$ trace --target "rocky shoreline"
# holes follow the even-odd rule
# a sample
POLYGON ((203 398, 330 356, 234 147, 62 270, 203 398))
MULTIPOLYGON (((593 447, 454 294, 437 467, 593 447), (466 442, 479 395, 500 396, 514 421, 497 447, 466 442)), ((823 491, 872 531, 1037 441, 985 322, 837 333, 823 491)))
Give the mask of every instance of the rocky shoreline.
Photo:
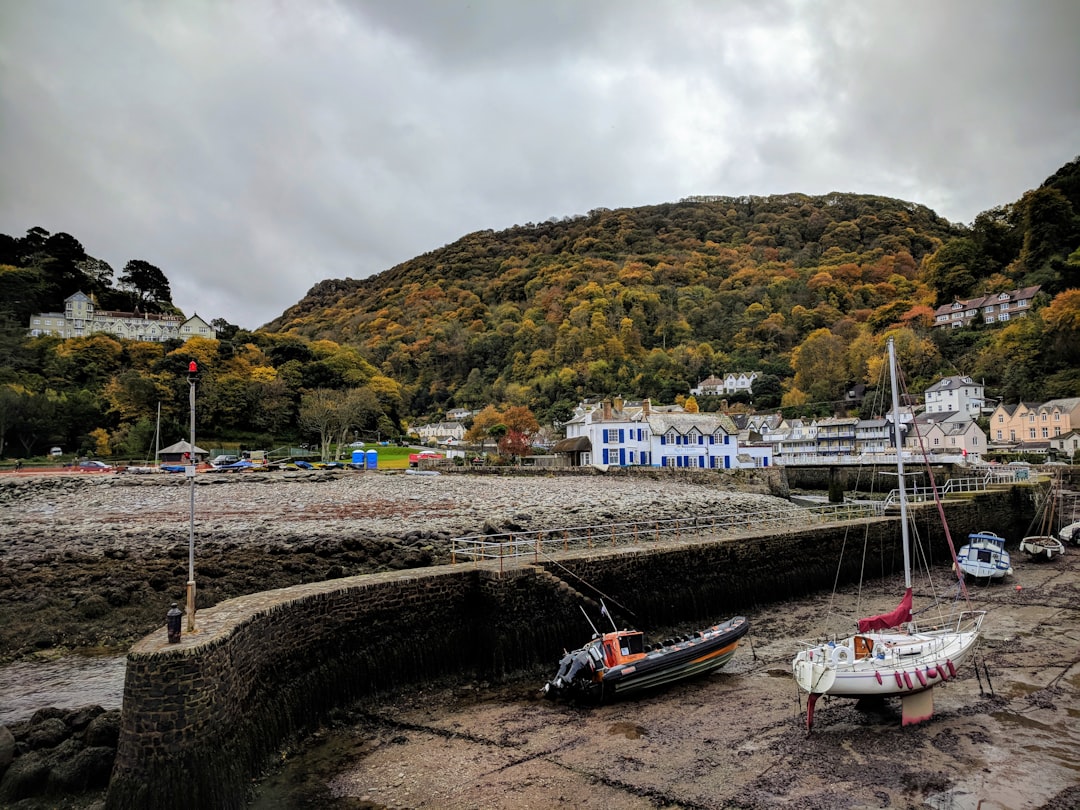
MULTIPOLYGON (((463 535, 597 525, 636 519, 660 520, 792 510, 790 502, 767 493, 768 482, 729 475, 481 475, 466 473, 419 477, 387 472, 205 474, 196 479, 194 508, 198 607, 209 606, 233 596, 310 581, 450 562, 450 539, 463 535)), ((183 600, 191 525, 191 486, 184 477, 159 475, 9 475, 0 476, 0 662, 79 648, 123 647, 161 625, 170 602, 183 600)))

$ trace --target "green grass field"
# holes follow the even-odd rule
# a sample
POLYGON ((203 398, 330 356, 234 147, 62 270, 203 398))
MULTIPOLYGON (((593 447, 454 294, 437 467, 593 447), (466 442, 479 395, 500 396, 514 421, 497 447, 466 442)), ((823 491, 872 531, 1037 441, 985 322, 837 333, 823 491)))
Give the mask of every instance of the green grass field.
POLYGON ((375 444, 367 444, 362 448, 341 447, 342 458, 351 462, 353 451, 362 449, 365 453, 369 450, 376 450, 378 458, 377 463, 379 469, 406 469, 408 465, 409 454, 419 452, 413 448, 395 446, 397 445, 383 446, 375 444))

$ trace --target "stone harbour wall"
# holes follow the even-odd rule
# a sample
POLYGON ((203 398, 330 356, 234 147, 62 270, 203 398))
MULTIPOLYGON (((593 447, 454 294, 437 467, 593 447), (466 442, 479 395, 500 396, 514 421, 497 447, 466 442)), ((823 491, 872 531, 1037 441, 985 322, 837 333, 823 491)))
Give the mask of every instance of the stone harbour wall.
MULTIPOLYGON (((139 642, 129 653, 117 757, 107 799, 107 808, 243 808, 251 780, 264 770, 285 741, 325 720, 335 708, 366 694, 446 676, 491 677, 557 659, 565 647, 584 642, 588 634, 578 605, 604 597, 620 626, 657 627, 693 621, 711 623, 762 604, 832 587, 841 548, 867 545, 866 569, 876 575, 893 573, 902 563, 897 547, 898 517, 778 533, 765 527, 756 535, 661 542, 652 546, 572 551, 504 570, 464 564, 358 576, 279 589, 233 599, 198 613, 196 633, 185 633, 180 644, 167 644, 165 628, 139 642)), ((975 496, 946 506, 956 546, 971 532, 986 529, 1005 534, 1029 521, 1028 499, 1014 489, 975 496)), ((949 555, 933 505, 913 509, 934 562, 945 565, 949 555)), ((855 581, 864 562, 860 554, 849 553, 840 582, 855 581)))

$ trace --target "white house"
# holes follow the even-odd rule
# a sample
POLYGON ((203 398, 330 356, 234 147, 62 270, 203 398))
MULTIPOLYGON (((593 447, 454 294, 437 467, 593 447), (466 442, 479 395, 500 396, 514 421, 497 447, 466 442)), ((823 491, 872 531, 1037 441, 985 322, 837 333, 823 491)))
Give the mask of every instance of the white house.
POLYGON ((700 382, 696 388, 691 388, 690 393, 695 396, 721 396, 744 392, 752 395, 752 383, 758 377, 757 372, 748 372, 728 373, 722 379, 715 376, 710 376, 700 382))
POLYGON ((772 446, 762 445, 740 451, 737 427, 728 416, 721 414, 691 413, 672 407, 653 408, 648 399, 636 405, 626 405, 621 400, 605 401, 597 405, 580 404, 574 417, 566 423, 566 438, 553 446, 553 452, 571 455, 572 463, 602 467, 642 466, 676 468, 728 469, 772 465, 772 446))
POLYGON ((975 382, 970 376, 951 376, 938 381, 925 390, 925 412, 930 413, 958 413, 965 414, 973 420, 979 416, 985 404, 983 384, 975 382))
POLYGON ((424 425, 413 427, 414 432, 425 442, 433 440, 438 443, 445 443, 450 440, 457 442, 463 441, 466 432, 465 427, 458 421, 443 421, 424 425))
POLYGON ((1050 439, 1050 448, 1055 451, 1060 455, 1074 459, 1080 459, 1080 429, 1073 429, 1064 434, 1058 435, 1050 439))
POLYGON ((62 338, 84 337, 96 333, 106 333, 117 337, 140 341, 161 342, 172 339, 186 341, 193 337, 216 338, 216 330, 196 314, 186 319, 178 315, 148 313, 107 311, 97 309, 92 298, 80 291, 65 299, 65 312, 40 313, 31 317, 29 331, 30 336, 55 335, 62 338))
POLYGON ((974 420, 967 418, 966 414, 946 414, 925 412, 916 416, 915 423, 918 431, 909 431, 909 435, 905 438, 905 447, 917 454, 924 451, 931 455, 949 454, 961 456, 969 461, 978 461, 987 450, 987 436, 974 420))

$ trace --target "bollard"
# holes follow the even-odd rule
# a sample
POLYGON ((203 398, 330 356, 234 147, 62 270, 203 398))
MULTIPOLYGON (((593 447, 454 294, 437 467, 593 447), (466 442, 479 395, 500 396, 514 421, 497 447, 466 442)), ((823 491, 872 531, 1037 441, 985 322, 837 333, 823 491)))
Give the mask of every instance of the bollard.
POLYGON ((166 620, 168 639, 169 643, 178 643, 181 639, 181 628, 183 613, 178 607, 177 603, 173 602, 167 614, 166 620))

